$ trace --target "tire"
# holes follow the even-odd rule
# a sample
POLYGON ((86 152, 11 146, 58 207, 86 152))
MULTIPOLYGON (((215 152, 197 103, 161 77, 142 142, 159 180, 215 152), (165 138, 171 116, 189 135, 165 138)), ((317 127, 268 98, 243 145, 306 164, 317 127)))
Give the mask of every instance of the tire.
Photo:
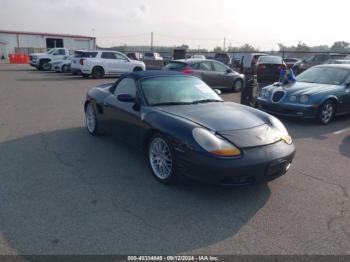
POLYGON ((91 74, 94 79, 99 79, 103 77, 104 76, 104 72, 103 68, 99 67, 95 67, 95 69, 94 67, 91 74))
POLYGON ((90 75, 88 74, 82 74, 82 77, 86 79, 89 78, 90 75))
POLYGON ((47 71, 51 69, 50 68, 49 60, 41 60, 39 66, 39 70, 47 71))
POLYGON ((67 65, 63 65, 61 69, 61 72, 66 73, 67 71, 67 65))
POLYGON ((317 120, 319 124, 326 125, 330 123, 333 119, 335 115, 335 113, 336 107, 334 102, 330 100, 328 100, 324 102, 321 107, 318 114, 317 120))
POLYGON ((142 71, 144 70, 140 67, 135 67, 133 71, 133 72, 137 72, 142 71))
POLYGON ((148 155, 149 165, 152 173, 155 179, 159 182, 165 184, 170 184, 174 183, 177 179, 176 168, 176 161, 174 152, 172 147, 168 141, 163 135, 159 134, 154 134, 150 139, 148 145, 148 155))
POLYGON ((233 87, 233 91, 236 92, 240 92, 243 88, 244 83, 243 82, 241 79, 238 79, 234 82, 233 87))
POLYGON ((96 113, 94 107, 92 103, 88 103, 85 109, 85 122, 87 130, 91 135, 95 136, 99 135, 98 122, 96 115, 96 113))

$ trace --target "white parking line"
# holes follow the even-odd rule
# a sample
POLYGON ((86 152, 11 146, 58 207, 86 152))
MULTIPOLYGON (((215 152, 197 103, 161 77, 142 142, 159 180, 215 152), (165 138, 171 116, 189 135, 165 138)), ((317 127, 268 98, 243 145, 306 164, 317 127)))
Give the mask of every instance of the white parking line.
POLYGON ((346 128, 333 132, 333 134, 338 135, 347 131, 350 130, 350 126, 349 128, 346 128))

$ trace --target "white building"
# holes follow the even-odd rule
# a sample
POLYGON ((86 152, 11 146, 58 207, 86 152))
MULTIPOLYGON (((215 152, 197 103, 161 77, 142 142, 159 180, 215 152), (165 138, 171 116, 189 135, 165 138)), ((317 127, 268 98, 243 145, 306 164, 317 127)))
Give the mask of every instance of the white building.
POLYGON ((62 34, 42 33, 34 32, 28 32, 12 31, 0 30, 0 59, 5 56, 5 58, 10 54, 19 53, 26 54, 34 52, 46 51, 48 49, 58 47, 62 47, 67 48, 70 50, 86 49, 87 50, 95 49, 96 45, 96 38, 89 36, 74 35, 62 34))

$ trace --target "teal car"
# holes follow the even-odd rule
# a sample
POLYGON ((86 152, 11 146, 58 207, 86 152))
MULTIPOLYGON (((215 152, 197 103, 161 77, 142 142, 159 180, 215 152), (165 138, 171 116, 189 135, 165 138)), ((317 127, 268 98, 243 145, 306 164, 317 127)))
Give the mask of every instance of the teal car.
POLYGON ((302 118, 315 119, 321 124, 328 124, 336 115, 350 113, 350 65, 341 64, 318 65, 309 69, 297 76, 295 82, 284 85, 277 83, 265 87, 261 89, 257 100, 260 109, 269 113, 276 115, 302 118))

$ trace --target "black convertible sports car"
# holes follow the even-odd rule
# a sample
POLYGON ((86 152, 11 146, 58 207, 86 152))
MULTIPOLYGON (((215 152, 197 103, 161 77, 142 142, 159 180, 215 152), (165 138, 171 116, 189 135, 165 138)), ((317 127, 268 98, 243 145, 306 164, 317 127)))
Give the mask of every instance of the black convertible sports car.
POLYGON ((232 102, 224 102, 215 91, 198 78, 177 72, 167 71, 146 71, 127 74, 120 77, 116 83, 105 84, 93 88, 88 92, 84 107, 86 115, 86 124, 88 132, 93 135, 97 135, 101 130, 112 133, 131 144, 141 147, 147 153, 151 170, 157 180, 163 183, 173 182, 180 174, 205 181, 223 185, 242 185, 268 181, 280 176, 288 170, 295 154, 295 148, 287 131, 281 122, 274 117, 261 111, 232 102))

